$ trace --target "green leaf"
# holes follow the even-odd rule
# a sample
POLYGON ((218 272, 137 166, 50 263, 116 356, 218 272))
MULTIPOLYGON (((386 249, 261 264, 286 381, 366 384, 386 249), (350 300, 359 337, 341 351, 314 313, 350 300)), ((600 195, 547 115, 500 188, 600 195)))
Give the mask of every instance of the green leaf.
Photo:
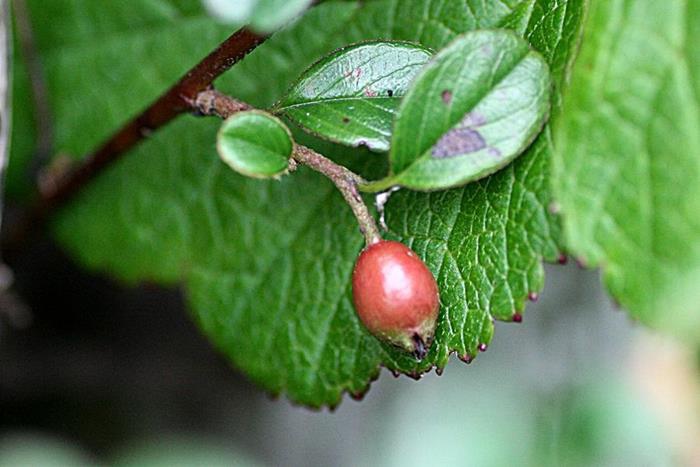
POLYGON ((562 212, 568 248, 586 265, 602 267, 605 283, 616 300, 634 316, 649 324, 672 328, 678 319, 675 309, 697 316, 700 312, 695 293, 678 294, 683 288, 690 292, 686 281, 697 278, 700 262, 700 58, 697 45, 700 41, 700 1, 639 2, 613 0, 596 3, 592 9, 580 59, 574 69, 571 88, 565 97, 565 112, 557 127, 554 189, 562 212))
POLYGON ((542 128, 548 114, 551 83, 547 64, 542 57, 531 49, 528 43, 511 31, 501 30, 466 32, 438 54, 420 73, 398 111, 390 153, 391 175, 386 179, 370 184, 368 188, 378 191, 397 185, 420 190, 437 190, 465 184, 482 178, 502 168, 518 156, 530 145, 542 128))
MULTIPOLYGON (((382 365, 395 371, 418 375, 435 365, 443 369, 451 353, 472 358, 481 343, 489 343, 494 331, 493 319, 511 320, 515 312, 522 313, 529 292, 538 292, 543 284, 542 258, 558 258, 558 220, 549 211, 549 131, 545 131, 525 154, 499 173, 459 189, 435 193, 397 192, 387 204, 388 237, 402 240, 423 257, 438 279, 443 300, 436 341, 422 363, 382 346, 364 331, 352 310, 349 282, 354 260, 363 243, 348 207, 328 180, 303 168, 278 183, 262 183, 233 174, 216 155, 214 143, 219 121, 184 117, 155 134, 100 177, 57 217, 53 227, 58 239, 83 264, 130 281, 182 282, 193 313, 207 336, 235 366, 268 391, 287 394, 292 400, 314 406, 338 404, 343 391, 361 395, 382 365)), ((130 2, 100 2, 93 18, 89 0, 52 0, 56 14, 42 23, 49 31, 38 31, 57 127, 57 148, 78 155, 86 152, 167 87, 231 32, 214 24, 204 16, 167 14, 144 25, 130 2), (111 18, 121 18, 127 29, 86 36, 69 47, 50 47, 78 31, 87 32, 111 18), (76 10, 90 13, 77 24, 70 19, 76 10)), ((368 39, 386 38, 415 41, 437 51, 466 30, 496 28, 508 21, 545 57, 555 78, 554 119, 558 114, 559 94, 577 46, 585 1, 541 0, 522 2, 484 2, 480 0, 375 0, 358 6, 350 2, 328 2, 311 10, 291 28, 278 33, 216 83, 217 88, 259 107, 272 105, 310 63, 341 45, 368 39)), ((302 142, 369 177, 379 177, 385 170, 378 158, 357 158, 357 151, 309 139, 302 142)), ((42 15, 46 1, 30 0, 33 14, 42 15)), ((169 12, 170 1, 153 1, 169 12)))
POLYGON ((415 75, 431 56, 431 52, 418 44, 402 42, 375 41, 351 45, 335 51, 310 67, 293 86, 276 107, 275 111, 283 114, 309 132, 334 142, 356 147, 364 146, 377 151, 388 151, 395 112, 415 75))
POLYGON ((287 128, 280 120, 265 112, 253 110, 235 114, 223 122, 217 137, 217 148, 220 158, 235 171, 247 176, 255 178, 270 178, 283 174, 288 168, 289 160, 293 151, 293 140, 291 134, 287 128))

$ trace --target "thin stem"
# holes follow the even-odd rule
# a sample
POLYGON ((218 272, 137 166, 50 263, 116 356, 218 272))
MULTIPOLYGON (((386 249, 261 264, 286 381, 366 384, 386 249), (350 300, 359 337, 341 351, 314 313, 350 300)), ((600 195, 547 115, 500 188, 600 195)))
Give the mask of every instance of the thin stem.
POLYGON ((362 178, 345 167, 338 164, 307 147, 295 144, 292 157, 298 162, 304 164, 327 177, 333 182, 351 208, 358 222, 360 229, 364 236, 367 246, 381 241, 381 236, 374 219, 363 200, 358 189, 359 184, 365 183, 362 178))
POLYGON ((23 57, 29 81, 34 109, 34 117, 37 134, 36 141, 36 155, 31 164, 30 171, 32 176, 39 172, 41 168, 50 158, 53 145, 53 131, 47 86, 44 77, 44 70, 36 49, 34 36, 27 6, 25 0, 13 0, 12 4, 15 15, 15 19, 18 43, 23 57))
POLYGON ((9 158, 10 140, 11 135, 10 130, 12 115, 12 25, 10 17, 10 7, 9 2, 3 0, 0 6, 0 222, 2 219, 2 211, 4 198, 5 172, 9 158))

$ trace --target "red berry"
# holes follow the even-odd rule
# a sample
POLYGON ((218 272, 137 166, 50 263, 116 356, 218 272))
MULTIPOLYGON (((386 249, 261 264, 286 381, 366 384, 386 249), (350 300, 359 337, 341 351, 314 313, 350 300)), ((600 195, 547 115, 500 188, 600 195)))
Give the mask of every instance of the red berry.
POLYGON ((381 241, 365 248, 359 256, 353 272, 353 301, 358 315, 365 326, 376 337, 400 347, 414 354, 417 358, 422 359, 425 355, 434 335, 439 308, 439 291, 432 273, 418 256, 404 244, 393 241, 381 241))

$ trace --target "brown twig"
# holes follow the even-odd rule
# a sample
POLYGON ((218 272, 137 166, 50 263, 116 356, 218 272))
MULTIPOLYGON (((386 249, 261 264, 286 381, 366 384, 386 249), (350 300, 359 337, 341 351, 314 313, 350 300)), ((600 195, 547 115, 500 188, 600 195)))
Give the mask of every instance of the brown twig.
POLYGON ((70 198, 108 165, 160 128, 181 114, 193 110, 198 93, 210 87, 215 79, 230 68, 266 39, 267 36, 259 35, 244 27, 232 35, 215 50, 192 69, 178 82, 137 117, 128 123, 110 138, 79 166, 60 181, 52 191, 42 194, 42 202, 45 210, 63 202, 70 198))
POLYGON ((242 28, 229 37, 210 54, 188 72, 172 87, 136 117, 107 139, 100 147, 87 157, 74 169, 48 185, 49 189, 41 192, 29 211, 27 217, 18 223, 8 234, 3 245, 5 249, 13 249, 25 241, 32 231, 40 227, 51 212, 69 200, 83 187, 96 177, 109 165, 120 158, 129 150, 141 142, 153 132, 162 127, 178 116, 197 108, 196 99, 200 93, 212 87, 213 81, 239 61, 270 36, 255 33, 247 28, 242 28))

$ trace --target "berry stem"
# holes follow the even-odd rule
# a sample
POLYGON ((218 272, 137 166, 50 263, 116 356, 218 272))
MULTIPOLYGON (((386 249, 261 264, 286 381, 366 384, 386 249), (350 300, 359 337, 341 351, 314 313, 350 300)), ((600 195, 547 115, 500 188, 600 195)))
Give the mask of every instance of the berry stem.
POLYGON ((358 185, 366 182, 359 176, 345 167, 337 164, 324 156, 305 146, 295 144, 292 156, 297 162, 302 163, 330 179, 341 193, 355 216, 368 246, 381 241, 381 236, 374 218, 369 211, 358 189, 358 185))

